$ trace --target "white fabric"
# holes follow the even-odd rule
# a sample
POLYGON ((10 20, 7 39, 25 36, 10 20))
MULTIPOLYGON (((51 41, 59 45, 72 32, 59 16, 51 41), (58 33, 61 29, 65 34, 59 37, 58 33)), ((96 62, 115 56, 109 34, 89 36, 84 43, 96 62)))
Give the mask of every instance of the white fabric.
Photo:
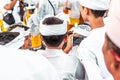
POLYGON ((60 24, 50 25, 45 25, 41 23, 40 26, 40 33, 45 36, 56 35, 61 35, 66 33, 67 31, 67 23, 65 22, 62 23, 64 24, 60 24))
POLYGON ((109 4, 110 0, 79 0, 79 2, 82 6, 95 10, 107 10, 109 8, 109 4))
POLYGON ((0 20, 4 19, 3 18, 3 15, 0 9, 0 20))
POLYGON ((30 29, 26 31, 22 30, 22 28, 19 28, 17 27, 10 32, 19 32, 21 34, 18 36, 13 40, 5 45, 3 46, 11 48, 18 49, 24 44, 25 36, 29 35, 30 31, 30 29), (19 30, 18 31, 18 29, 19 29, 19 30))
POLYGON ((3 15, 7 10, 4 9, 5 4, 8 4, 12 1, 8 0, 0 0, 0 10, 2 11, 3 15))
POLYGON ((25 8, 28 9, 35 9, 37 4, 35 3, 38 1, 30 0, 26 0, 28 1, 24 1, 29 5, 25 8))
MULTIPOLYGON (((47 15, 54 15, 53 10, 53 9, 48 1, 49 0, 40 0, 39 3, 38 16, 39 14, 40 20, 42 19, 47 15)), ((58 6, 58 1, 56 0, 50 0, 53 5, 55 9, 56 14, 57 14, 58 6)))
MULTIPOLYGON (((82 65, 79 60, 80 59, 75 58, 77 57, 69 56, 66 54, 60 49, 45 49, 47 50, 43 53, 41 54, 44 56, 49 60, 52 65, 53 63, 53 65, 56 69, 58 72, 60 76, 60 79, 63 80, 78 80, 76 79, 80 80, 84 80, 84 70, 82 65)), ((40 53, 39 51, 38 53, 40 53)))
POLYGON ((39 25, 40 23, 40 18, 38 14, 32 14, 28 20, 28 22, 27 26, 31 27, 34 23, 34 25, 39 25))
POLYGON ((109 17, 107 22, 106 23, 107 30, 106 31, 107 34, 114 44, 120 48, 120 33, 119 35, 120 29, 120 16, 118 17, 109 17), (114 21, 114 22, 113 23, 113 21, 114 21))
POLYGON ((58 9, 57 13, 59 14, 59 13, 63 12, 63 11, 65 7, 64 5, 65 5, 66 0, 57 0, 58 2, 58 9))
POLYGON ((68 0, 68 5, 67 3, 66 7, 71 9, 69 14, 71 18, 79 18, 80 16, 80 7, 79 0, 68 0))
POLYGON ((68 14, 66 14, 63 12, 59 13, 55 16, 58 17, 60 19, 70 23, 70 19, 68 14))
POLYGON ((119 10, 120 6, 120 0, 111 0, 109 9, 108 16, 114 16, 112 15, 117 16, 119 16, 120 14, 120 8, 119 10))
MULTIPOLYGON (((20 9, 19 5, 19 1, 18 0, 16 4, 15 4, 13 12, 12 11, 15 21, 15 23, 17 23, 21 22, 19 14, 20 9)), ((11 13, 11 10, 8 10, 4 9, 4 7, 5 5, 10 3, 12 1, 10 0, 1 0, 0 3, 1 7, 0 5, 0 9, 4 15, 5 12, 7 12, 11 13)), ((9 26, 7 23, 3 24, 7 27, 9 26)))
MULTIPOLYGON (((28 22, 30 27, 32 24, 39 25, 40 24, 40 20, 42 20, 46 15, 50 15, 54 16, 53 8, 52 7, 48 1, 49 0, 39 0, 38 3, 39 5, 37 10, 37 14, 32 15, 29 19, 28 22)), ((55 9, 55 16, 57 14, 58 10, 58 1, 56 0, 50 0, 53 5, 55 9)))
POLYGON ((102 51, 102 47, 104 43, 105 32, 105 28, 104 27, 102 28, 94 29, 91 31, 89 36, 83 40, 77 50, 79 56, 78 56, 82 62, 85 68, 88 78, 88 80, 113 80, 112 76, 111 75, 108 71, 105 64, 103 55, 102 51))
POLYGON ((32 4, 37 4, 38 0, 24 0, 25 3, 32 4))
POLYGON ((88 36, 90 32, 90 30, 91 30, 89 25, 80 24, 82 25, 77 25, 77 27, 73 27, 73 33, 76 33, 84 36, 88 36))
MULTIPOLYGON (((5 5, 10 3, 12 1, 8 0, 0 0, 0 11, 2 12, 2 16, 5 12, 11 13, 11 10, 8 10, 4 9, 4 7, 5 5)), ((7 27, 8 29, 9 25, 3 21, 3 24, 6 29, 7 27)))
POLYGON ((21 21, 19 13, 20 11, 19 1, 18 0, 14 7, 13 12, 14 20, 15 18, 15 23, 20 23, 21 21))
POLYGON ((49 63, 47 59, 45 59, 42 55, 38 54, 35 54, 34 52, 18 50, 11 49, 5 48, 1 46, 0 47, 0 65, 1 63, 0 68, 0 80, 59 80, 59 76, 58 76, 56 71, 54 67, 49 63))
POLYGON ((34 5, 28 4, 28 8, 27 6, 26 9, 35 9, 37 7, 34 5))

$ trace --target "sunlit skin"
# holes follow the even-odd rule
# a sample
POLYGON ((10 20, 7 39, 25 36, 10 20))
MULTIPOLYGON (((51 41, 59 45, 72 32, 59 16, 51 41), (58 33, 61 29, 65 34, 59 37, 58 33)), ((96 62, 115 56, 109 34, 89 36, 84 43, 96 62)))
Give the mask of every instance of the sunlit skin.
POLYGON ((105 42, 102 49, 103 52, 106 65, 110 73, 113 75, 114 79, 115 80, 120 80, 120 62, 116 60, 115 55, 113 54, 117 54, 112 50, 114 49, 107 49, 107 46, 108 42, 106 38, 105 41, 105 42))

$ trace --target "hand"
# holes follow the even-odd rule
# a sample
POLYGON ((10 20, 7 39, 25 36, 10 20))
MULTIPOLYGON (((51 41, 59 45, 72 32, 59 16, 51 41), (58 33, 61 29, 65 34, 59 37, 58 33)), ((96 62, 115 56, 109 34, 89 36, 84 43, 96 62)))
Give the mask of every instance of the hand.
POLYGON ((64 50, 65 53, 70 53, 68 52, 72 49, 73 45, 73 35, 71 35, 73 34, 69 35, 67 40, 67 44, 64 50))
POLYGON ((25 37, 24 43, 22 47, 20 48, 23 49, 30 49, 32 47, 31 40, 31 36, 29 35, 25 37))

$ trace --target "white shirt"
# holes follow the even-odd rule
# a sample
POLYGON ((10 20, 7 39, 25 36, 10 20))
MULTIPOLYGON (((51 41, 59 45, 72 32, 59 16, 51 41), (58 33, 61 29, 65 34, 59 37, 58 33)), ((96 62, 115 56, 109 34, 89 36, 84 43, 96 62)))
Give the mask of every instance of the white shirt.
POLYGON ((105 65, 105 63, 102 51, 102 47, 104 43, 105 35, 105 27, 103 27, 101 28, 95 29, 91 31, 89 36, 81 42, 80 46, 78 48, 78 52, 79 56, 77 56, 81 59, 86 71, 88 78, 88 80, 113 80, 112 76, 110 74, 107 69, 105 65))
POLYGON ((84 70, 82 65, 79 60, 80 59, 75 58, 77 57, 69 56, 66 54, 60 49, 61 50, 55 49, 48 49, 43 53, 41 54, 46 57, 50 62, 51 63, 52 63, 60 75, 61 80, 76 80, 76 79, 80 80, 84 80, 84 70))
MULTIPOLYGON (((14 7, 13 12, 12 11, 15 21, 15 23, 17 23, 21 22, 19 13, 20 9, 19 5, 19 1, 18 0, 14 7)), ((3 15, 5 12, 11 13, 12 10, 8 10, 4 9, 4 6, 7 4, 11 3, 11 0, 1 0, 0 3, 1 7, 0 5, 0 9, 2 12, 3 15)), ((5 25, 4 27, 8 27, 10 26, 8 24, 4 22, 4 26, 5 25)))
POLYGON ((69 15, 71 16, 69 17, 75 18, 79 18, 80 16, 80 7, 79 0, 68 0, 68 5, 67 3, 66 7, 71 9, 71 11, 69 15))
MULTIPOLYGON (((12 1, 8 0, 0 0, 0 10, 2 11, 3 15, 7 10, 4 9, 4 7, 5 5, 10 3, 12 1)), ((11 11, 10 9, 9 11, 11 11)))
POLYGON ((20 23, 21 21, 19 13, 20 11, 19 1, 17 1, 14 7, 13 11, 13 15, 15 19, 15 23, 20 23))
POLYGON ((58 76, 56 71, 54 67, 49 63, 47 59, 45 59, 42 55, 33 53, 34 52, 28 51, 23 51, 5 48, 1 46, 0 47, 0 52, 1 50, 0 55, 0 80, 59 80, 59 76, 58 76))
POLYGON ((57 0, 58 2, 58 9, 59 7, 58 13, 64 12, 63 11, 65 7, 66 0, 57 0))
MULTIPOLYGON (((47 15, 54 15, 54 12, 52 7, 48 1, 49 0, 40 0, 39 3, 39 8, 38 13, 41 19, 45 17, 47 15)), ((58 1, 56 0, 50 0, 50 1, 52 4, 55 10, 55 14, 57 14, 58 6, 58 1)))
MULTIPOLYGON (((52 7, 48 1, 49 0, 39 0, 38 4, 39 4, 37 11, 37 14, 35 14, 31 15, 31 16, 28 20, 28 26, 32 27, 31 26, 32 24, 39 25, 41 20, 48 15, 53 16, 54 16, 54 12, 52 7)), ((56 0, 50 0, 50 1, 52 4, 55 10, 55 15, 56 15, 58 11, 57 12, 58 8, 58 3, 60 3, 56 0)))
MULTIPOLYGON (((2 12, 2 16, 5 12, 7 12, 11 13, 11 10, 8 10, 4 9, 4 7, 5 5, 10 3, 12 1, 8 0, 0 0, 0 11, 2 12)), ((9 27, 9 25, 3 21, 4 27, 7 28, 9 27)))

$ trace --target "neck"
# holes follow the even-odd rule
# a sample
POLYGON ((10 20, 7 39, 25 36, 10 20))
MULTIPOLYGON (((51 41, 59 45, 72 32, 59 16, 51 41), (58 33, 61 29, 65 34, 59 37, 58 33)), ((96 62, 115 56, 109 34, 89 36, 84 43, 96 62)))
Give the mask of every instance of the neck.
POLYGON ((118 73, 114 75, 114 80, 119 80, 120 78, 120 74, 118 73))
POLYGON ((103 17, 98 17, 100 18, 91 18, 90 23, 91 29, 99 28, 104 26, 104 24, 103 17))
POLYGON ((114 78, 114 80, 120 80, 120 67, 119 63, 115 65, 114 68, 113 74, 114 78))
POLYGON ((47 46, 48 49, 60 49, 62 48, 57 47, 47 46))
POLYGON ((64 44, 63 40, 60 45, 55 47, 51 46, 47 46, 49 45, 45 46, 49 49, 62 49, 62 47, 64 44))

